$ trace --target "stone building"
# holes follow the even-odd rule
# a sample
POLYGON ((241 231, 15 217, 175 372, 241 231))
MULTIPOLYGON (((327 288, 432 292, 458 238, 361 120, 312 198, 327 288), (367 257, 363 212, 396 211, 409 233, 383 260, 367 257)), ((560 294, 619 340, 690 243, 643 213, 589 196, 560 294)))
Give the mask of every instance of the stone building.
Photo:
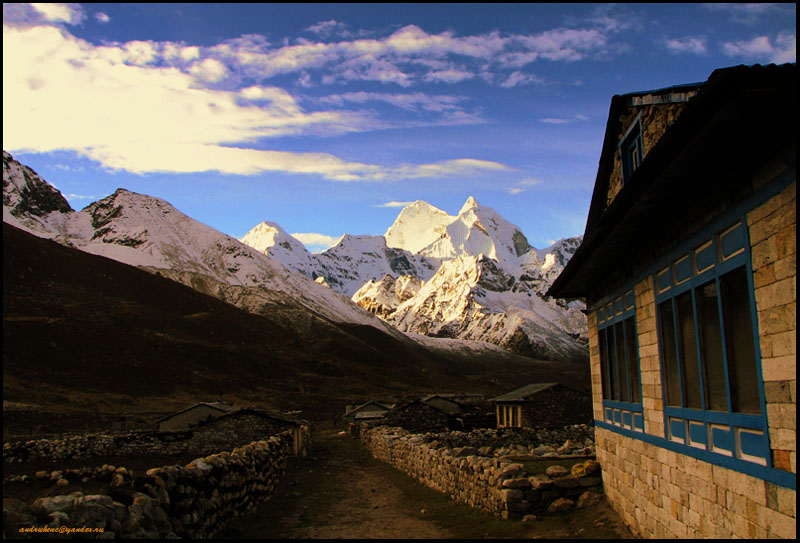
POLYGON ((233 405, 222 402, 201 402, 169 415, 156 421, 157 428, 162 431, 186 429, 195 426, 201 422, 210 420, 230 412, 236 409, 233 405))
POLYGON ((497 428, 506 428, 523 427, 527 428, 560 427, 577 424, 585 424, 591 421, 591 408, 592 402, 591 395, 570 389, 558 383, 533 383, 492 399, 491 402, 495 405, 496 421, 497 428))
POLYGON ((586 298, 597 455, 603 467, 604 488, 609 500, 634 531, 643 537, 794 537, 796 533, 796 181, 797 71, 794 65, 720 68, 703 83, 613 96, 583 243, 547 294, 562 298, 586 298))
POLYGON ((439 408, 419 400, 414 400, 397 405, 386 414, 382 423, 388 426, 394 426, 401 427, 408 431, 413 433, 436 432, 450 429, 456 423, 456 418, 439 408))
POLYGON ((343 418, 346 423, 354 424, 383 418, 388 411, 392 408, 394 404, 388 403, 383 403, 370 400, 368 402, 358 405, 348 405, 345 414, 343 418))

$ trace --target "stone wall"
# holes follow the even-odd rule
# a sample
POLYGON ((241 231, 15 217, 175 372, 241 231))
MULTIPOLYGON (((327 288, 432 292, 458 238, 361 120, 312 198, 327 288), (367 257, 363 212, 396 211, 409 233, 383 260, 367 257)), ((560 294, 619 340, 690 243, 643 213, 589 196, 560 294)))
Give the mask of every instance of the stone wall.
POLYGON ((363 425, 360 437, 363 444, 375 458, 388 463, 429 487, 445 494, 455 501, 506 517, 523 515, 560 512, 598 502, 602 495, 599 463, 589 459, 581 462, 570 471, 560 466, 548 467, 547 474, 529 475, 521 463, 492 456, 481 456, 475 447, 446 448, 440 444, 447 439, 442 434, 434 435, 411 434, 401 428, 382 426, 371 428, 363 425))
POLYGON ((761 361, 773 464, 777 468, 796 474, 796 181, 770 200, 748 213, 747 218, 750 236, 754 286, 760 336, 761 361))
POLYGON ((3 457, 5 463, 23 462, 38 459, 53 461, 68 459, 76 460, 104 456, 133 456, 190 454, 205 455, 243 445, 290 428, 299 428, 299 426, 246 411, 242 411, 212 420, 192 430, 174 431, 141 431, 112 434, 88 434, 49 439, 43 439, 3 443, 3 457))
POLYGON ((720 539, 743 538, 794 538, 796 534, 796 512, 795 491, 763 480, 610 431, 597 428, 597 458, 603 469, 604 489, 609 501, 636 535, 645 538, 711 538, 720 539))
POLYGON ((4 531, 23 537, 39 536, 43 533, 63 533, 82 537, 123 538, 209 538, 216 536, 225 526, 251 512, 273 494, 288 460, 293 455, 294 431, 288 430, 263 440, 224 452, 196 459, 185 466, 164 466, 148 470, 145 476, 133 477, 123 469, 108 467, 101 468, 95 476, 108 479, 108 491, 87 496, 78 491, 68 495, 41 497, 29 505, 16 500, 4 500, 4 531), (88 534, 87 529, 97 531, 88 534))

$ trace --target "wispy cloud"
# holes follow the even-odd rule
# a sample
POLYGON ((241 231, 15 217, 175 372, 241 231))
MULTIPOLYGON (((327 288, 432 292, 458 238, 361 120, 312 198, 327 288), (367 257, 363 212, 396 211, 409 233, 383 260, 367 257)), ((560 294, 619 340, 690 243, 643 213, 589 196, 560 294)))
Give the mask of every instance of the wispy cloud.
POLYGON ((768 14, 779 12, 784 12, 788 9, 788 4, 764 3, 707 3, 702 5, 707 9, 713 11, 718 11, 727 14, 732 21, 749 24, 753 23, 760 18, 768 14))
POLYGON ((318 233, 294 233, 290 235, 304 244, 309 251, 316 252, 323 251, 337 244, 341 240, 341 236, 337 237, 318 233))
POLYGON ((532 187, 544 183, 544 180, 536 178, 528 178, 520 181, 508 188, 508 192, 513 195, 516 195, 526 191, 527 190, 532 187))
POLYGON ((377 204, 372 207, 383 208, 400 208, 405 207, 413 203, 412 201, 391 201, 385 203, 377 204))
POLYGON ((110 16, 109 16, 105 13, 101 12, 97 12, 94 16, 95 20, 100 23, 102 24, 109 23, 111 20, 110 16))
POLYGON ((577 122, 587 121, 589 118, 586 116, 581 114, 577 114, 572 117, 551 117, 541 118, 540 122, 547 124, 553 124, 557 125, 564 124, 569 124, 577 122))
POLYGON ((707 39, 703 36, 691 37, 693 36, 686 36, 688 37, 678 38, 666 39, 664 43, 666 48, 670 53, 677 54, 688 54, 705 55, 708 53, 707 46, 707 39))
POLYGON ((520 85, 539 84, 543 84, 545 80, 535 75, 518 71, 513 71, 500 85, 502 88, 512 88, 520 85))
POLYGON ((307 28, 306 31, 310 32, 321 37, 326 38, 334 36, 345 37, 351 37, 352 33, 346 28, 348 28, 346 24, 333 20, 329 20, 320 22, 307 28))
POLYGON ((750 60, 764 61, 778 64, 796 62, 796 33, 782 33, 773 39, 768 36, 759 36, 752 39, 732 42, 725 42, 722 46, 723 53, 731 57, 741 57, 750 60))

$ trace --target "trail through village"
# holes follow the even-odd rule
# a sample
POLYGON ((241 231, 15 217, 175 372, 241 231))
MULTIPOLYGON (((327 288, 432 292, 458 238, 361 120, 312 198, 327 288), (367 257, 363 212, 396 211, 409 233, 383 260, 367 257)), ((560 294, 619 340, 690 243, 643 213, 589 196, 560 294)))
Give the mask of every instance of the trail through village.
POLYGON ((453 539, 476 538, 631 538, 630 534, 616 514, 605 503, 570 514, 523 523, 518 520, 503 520, 493 515, 450 501, 447 497, 416 482, 388 465, 373 459, 361 446, 358 440, 344 434, 338 429, 329 427, 317 431, 308 457, 291 466, 277 494, 254 514, 232 525, 222 536, 231 538, 330 539, 453 539))

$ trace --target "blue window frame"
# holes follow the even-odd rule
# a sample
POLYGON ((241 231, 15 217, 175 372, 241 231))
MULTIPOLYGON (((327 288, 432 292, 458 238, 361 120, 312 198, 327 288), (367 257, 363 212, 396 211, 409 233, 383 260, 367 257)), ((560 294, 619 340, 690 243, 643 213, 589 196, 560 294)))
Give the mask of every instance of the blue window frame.
POLYGON ((638 339, 635 315, 635 298, 633 290, 627 290, 620 295, 605 301, 597 311, 598 319, 598 338, 601 373, 601 379, 605 422, 634 431, 644 431, 639 361, 638 339))
POLYGON ((747 227, 744 217, 739 217, 722 228, 713 230, 685 249, 674 254, 654 275, 657 326, 663 390, 666 439, 677 444, 728 457, 732 460, 770 466, 771 461, 760 365, 760 356, 747 227))
POLYGON ((637 117, 628 129, 619 146, 622 169, 622 183, 625 185, 643 160, 643 143, 641 125, 641 120, 637 117))

